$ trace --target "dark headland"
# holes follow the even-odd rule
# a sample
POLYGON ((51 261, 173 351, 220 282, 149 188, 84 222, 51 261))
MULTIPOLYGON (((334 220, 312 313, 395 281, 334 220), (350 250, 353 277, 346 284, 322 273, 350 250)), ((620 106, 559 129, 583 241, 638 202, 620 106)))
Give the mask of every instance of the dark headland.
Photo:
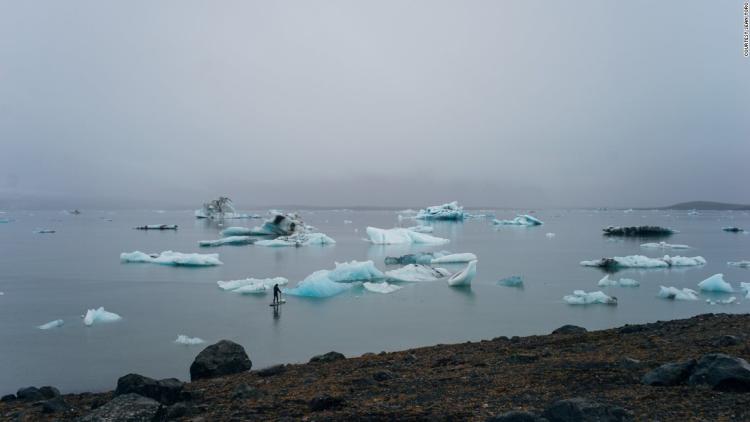
MULTIPOLYGON (((135 374, 119 379, 117 392, 70 394, 61 396, 51 387, 22 391, 22 398, 4 397, 0 405, 0 420, 145 420, 233 421, 256 420, 449 420, 578 421, 657 420, 661 421, 750 420, 750 367, 744 359, 750 359, 750 315, 707 314, 686 319, 589 332, 579 327, 567 326, 550 335, 494 339, 346 358, 334 352, 314 358, 310 363, 282 365, 246 372, 248 361, 240 347, 228 341, 213 349, 234 358, 233 369, 242 372, 183 383, 173 379, 156 381, 135 374)), ((203 356, 210 359, 193 373, 205 376, 208 370, 215 370, 216 356, 203 356)))
POLYGON ((750 210, 750 205, 736 204, 708 201, 693 201, 689 202, 685 202, 659 208, 659 209, 680 210, 719 210, 723 211, 732 210, 750 210))

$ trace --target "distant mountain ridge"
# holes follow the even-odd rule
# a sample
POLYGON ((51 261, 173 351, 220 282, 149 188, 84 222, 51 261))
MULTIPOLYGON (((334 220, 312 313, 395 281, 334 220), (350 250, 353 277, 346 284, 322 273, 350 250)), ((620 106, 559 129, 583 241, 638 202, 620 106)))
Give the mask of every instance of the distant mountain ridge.
POLYGON ((688 210, 694 209, 699 210, 750 210, 750 205, 736 204, 708 201, 693 201, 689 202, 684 202, 665 207, 659 208, 661 209, 688 210))

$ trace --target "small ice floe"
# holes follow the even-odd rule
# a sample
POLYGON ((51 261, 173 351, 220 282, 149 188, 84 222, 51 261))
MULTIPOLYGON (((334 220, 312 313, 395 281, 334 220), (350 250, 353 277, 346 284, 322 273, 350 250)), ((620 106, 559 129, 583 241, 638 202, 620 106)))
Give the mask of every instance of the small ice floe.
POLYGON ((498 225, 504 225, 527 226, 536 226, 544 224, 542 221, 532 216, 528 215, 519 215, 511 220, 499 220, 497 219, 493 220, 493 224, 498 225))
POLYGON ((743 260, 741 261, 731 261, 727 263, 728 265, 743 268, 750 268, 750 260, 743 260))
POLYGON ((255 240, 255 238, 248 236, 230 236, 215 240, 202 240, 198 242, 200 247, 216 247, 224 245, 241 245, 252 244, 255 240))
POLYGON ((385 272, 385 276, 389 280, 401 282, 428 282, 435 281, 450 275, 451 274, 448 270, 441 268, 434 268, 428 265, 414 264, 409 264, 405 266, 394 270, 385 272))
POLYGON ((408 231, 409 230, 420 233, 430 233, 434 232, 434 228, 432 226, 420 225, 416 225, 418 226, 413 226, 408 228, 408 231))
POLYGON ((429 262, 432 264, 438 264, 461 263, 465 263, 476 260, 478 259, 476 255, 472 253, 458 253, 454 254, 450 254, 434 258, 429 262))
POLYGON ((523 286, 523 281, 522 277, 517 275, 514 275, 509 277, 502 279, 498 281, 498 284, 501 285, 509 287, 519 287, 523 286))
POLYGON ((548 238, 553 238, 557 235, 554 233, 549 232, 544 235, 548 238))
POLYGON ((737 297, 733 296, 732 297, 725 299, 721 300, 717 300, 715 301, 710 299, 706 299, 706 303, 710 305, 714 305, 719 304, 724 305, 738 303, 736 298, 737 297))
POLYGON ((36 328, 43 330, 47 330, 60 327, 65 323, 62 319, 58 319, 46 323, 39 326, 36 328))
POLYGON ((641 248, 654 249, 689 249, 690 246, 682 244, 670 244, 663 241, 656 243, 645 243, 640 245, 641 248))
POLYGON ((367 227, 366 231, 369 237, 371 243, 383 245, 400 244, 446 244, 450 240, 433 236, 428 234, 420 233, 404 228, 383 229, 372 227, 367 227))
POLYGON ((624 278, 618 280, 610 279, 608 274, 598 281, 598 286, 603 287, 619 286, 622 287, 637 287, 641 284, 637 281, 632 279, 624 278))
POLYGON ((564 301, 571 305, 605 304, 610 305, 617 305, 617 298, 609 296, 602 292, 602 291, 586 292, 582 290, 575 290, 572 295, 567 295, 563 297, 564 301))
POLYGON ((34 231, 34 233, 41 234, 51 234, 56 233, 56 230, 52 229, 38 229, 34 231))
POLYGON ((431 206, 419 211, 416 216, 417 219, 432 220, 463 220, 465 215, 462 207, 458 205, 457 201, 435 206, 431 206))
POLYGON ((227 237, 238 236, 248 236, 254 234, 253 229, 246 227, 235 226, 231 226, 224 229, 220 232, 221 236, 227 237))
POLYGON ((694 290, 687 288, 680 289, 675 287, 670 287, 660 286, 660 289, 657 295, 660 298, 674 300, 698 300, 698 293, 694 290))
POLYGON ((396 265, 419 264, 431 264, 433 259, 439 258, 443 256, 450 255, 450 252, 446 251, 442 251, 438 252, 420 252, 413 254, 408 254, 398 257, 385 257, 385 265, 396 265))
POLYGON ((364 282, 363 287, 367 290, 371 292, 385 294, 392 293, 404 287, 393 284, 390 284, 386 282, 372 283, 374 282, 364 282))
POLYGON ((255 242, 255 246, 278 247, 283 247, 292 246, 297 247, 313 245, 331 245, 336 243, 335 240, 322 233, 305 233, 299 232, 292 235, 286 236, 280 236, 274 239, 259 240, 255 242))
POLYGON ((627 213, 632 213, 634 211, 631 207, 630 209, 626 209, 622 212, 627 213))
POLYGON ((96 309, 89 309, 86 313, 83 319, 83 323, 87 326, 91 326, 95 323, 101 323, 118 321, 122 319, 121 316, 115 313, 106 311, 103 307, 100 307, 96 309))
POLYGON ((640 255, 633 255, 629 256, 621 257, 602 258, 598 260, 581 261, 580 265, 584 266, 605 268, 606 269, 633 268, 663 268, 674 267, 695 266, 706 265, 706 260, 700 256, 690 257, 672 256, 666 255, 661 258, 652 258, 640 255))
POLYGON ((174 342, 175 343, 183 345, 193 345, 202 344, 206 342, 202 339, 197 337, 190 337, 186 335, 182 334, 179 334, 177 338, 174 342))
POLYGON ((745 292, 745 297, 746 299, 750 299, 750 283, 746 282, 741 282, 740 285, 741 290, 745 292))
POLYGON ((603 229, 604 235, 609 236, 641 237, 666 236, 676 233, 674 229, 657 226, 632 226, 628 227, 610 226, 603 229))
POLYGON ((344 220, 344 222, 343 220, 344 224, 352 224, 352 221, 350 220, 344 220))
POLYGON ((147 225, 134 227, 134 229, 139 230, 177 230, 179 226, 175 224, 171 225, 166 224, 162 224, 160 225, 147 225))
POLYGON ((163 265, 199 267, 197 266, 210 266, 223 265, 219 258, 219 254, 210 254, 184 253, 169 251, 165 251, 159 254, 148 254, 138 251, 127 253, 121 253, 120 258, 122 263, 151 263, 163 265))
POLYGON ((451 276, 447 281, 449 286, 466 286, 470 285, 476 274, 477 259, 469 262, 465 268, 461 271, 451 276))
POLYGON ((288 284, 288 279, 281 277, 275 277, 262 279, 250 278, 238 280, 224 281, 218 281, 217 284, 219 288, 223 290, 241 294, 262 294, 272 289, 274 285, 284 286, 288 284))
POLYGON ((726 293, 730 293, 734 292, 734 290, 730 283, 726 282, 723 278, 723 274, 719 273, 720 274, 715 274, 697 284, 701 291, 722 292, 726 293))
POLYGON ((739 233, 745 232, 744 231, 744 229, 737 227, 725 227, 721 229, 726 232, 739 233))
POLYGON ((317 298, 323 298, 336 295, 350 289, 353 282, 374 281, 386 277, 381 271, 377 269, 372 261, 366 261, 362 262, 354 261, 342 263, 336 263, 334 270, 321 270, 314 272, 298 283, 296 287, 289 289, 284 289, 285 294, 297 296, 317 298))
POLYGON ((695 216, 700 215, 700 213, 694 209, 692 210, 691 210, 686 214, 690 216, 695 216))

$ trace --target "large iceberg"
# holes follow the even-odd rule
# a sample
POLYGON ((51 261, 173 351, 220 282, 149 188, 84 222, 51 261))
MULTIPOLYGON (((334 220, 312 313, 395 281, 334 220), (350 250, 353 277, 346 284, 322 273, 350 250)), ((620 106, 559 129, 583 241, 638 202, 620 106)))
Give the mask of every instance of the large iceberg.
POLYGON ((84 317, 83 322, 86 326, 90 326, 96 323, 107 322, 111 322, 118 321, 122 319, 118 314, 106 311, 103 307, 100 307, 96 309, 89 309, 86 313, 84 317))
POLYGON ((461 271, 451 276, 448 280, 448 284, 451 286, 466 286, 470 285, 476 274, 477 259, 469 262, 465 268, 461 271))
POLYGON ((689 249, 690 246, 682 244, 670 244, 662 241, 657 243, 646 243, 639 245, 643 248, 654 249, 689 249))
POLYGON ((719 292, 730 293, 734 292, 734 290, 730 283, 726 282, 723 278, 723 274, 719 273, 720 274, 715 274, 699 283, 698 284, 699 289, 703 291, 719 292))
POLYGON ((544 224, 542 221, 532 216, 523 214, 525 215, 519 215, 511 220, 502 220, 494 219, 492 224, 499 225, 504 225, 527 226, 536 226, 544 224))
POLYGON ((165 251, 160 254, 148 254, 138 251, 127 253, 121 253, 120 258, 123 263, 151 263, 164 265, 181 266, 212 266, 221 265, 222 263, 219 259, 219 254, 210 254, 184 253, 169 251, 165 251))
POLYGON ((364 282, 363 286, 366 290, 377 293, 386 294, 394 292, 404 287, 384 282, 376 283, 368 282, 364 282))
POLYGON ((60 327, 65 323, 62 319, 57 319, 41 325, 37 327, 42 330, 47 330, 60 327))
POLYGON ((630 255, 632 256, 605 258, 597 260, 580 261, 581 266, 598 267, 613 270, 623 268, 661 268, 691 266, 698 266, 706 264, 706 260, 702 256, 690 257, 684 257, 678 256, 670 257, 668 254, 661 258, 652 258, 640 255, 630 255))
POLYGON ((242 245, 251 244, 256 240, 250 236, 230 236, 215 240, 203 240, 199 241, 199 246, 204 247, 215 247, 225 245, 242 245))
POLYGON ((272 289, 274 285, 284 286, 288 284, 288 279, 281 277, 276 277, 274 278, 270 278, 260 279, 250 278, 238 280, 224 281, 218 281, 217 284, 220 289, 241 294, 260 294, 272 289))
POLYGON ((195 345, 204 343, 206 342, 202 339, 197 337, 190 337, 186 335, 182 334, 180 334, 174 342, 178 344, 187 345, 195 345))
POLYGON ((354 261, 342 263, 336 263, 334 270, 319 270, 309 275, 294 288, 290 289, 285 289, 284 293, 297 296, 320 298, 333 296, 343 292, 351 288, 351 283, 361 281, 371 281, 384 278, 385 276, 381 271, 377 269, 372 261, 366 261, 362 262, 354 261))
POLYGON ((404 228, 382 229, 368 226, 366 230, 371 242, 374 244, 388 245, 393 244, 446 244, 450 240, 433 236, 428 234, 420 233, 404 228))
POLYGON ((335 240, 322 233, 296 233, 289 236, 280 236, 274 239, 260 240, 254 243, 257 246, 277 247, 296 246, 294 247, 313 245, 325 245, 336 244, 335 240))
POLYGON ((385 276, 390 280, 402 282, 424 282, 435 281, 451 274, 448 270, 441 268, 434 268, 426 265, 416 264, 409 264, 404 267, 385 272, 385 276))
POLYGON ((670 287, 660 286, 660 290, 657 296, 661 298, 675 300, 698 300, 698 293, 691 289, 687 288, 679 289, 675 287, 670 287))
POLYGON ((604 235, 609 236, 641 237, 668 236, 675 233, 674 229, 655 226, 632 226, 628 227, 610 226, 603 229, 604 235))
POLYGON ((567 295, 563 297, 564 301, 571 305, 605 304, 610 305, 617 305, 617 298, 611 297, 600 291, 590 292, 586 292, 582 290, 575 290, 572 295, 567 295))
POLYGON ((428 207, 419 211, 416 216, 417 219, 434 220, 461 220, 464 218, 465 214, 462 207, 458 205, 457 201, 452 202, 440 205, 428 207))
POLYGON ((437 257, 431 260, 432 264, 460 263, 464 263, 472 261, 477 260, 477 256, 472 253, 456 253, 437 257))
POLYGON ((637 287, 641 284, 638 281, 631 279, 624 278, 619 280, 610 279, 608 275, 604 275, 606 276, 599 280, 598 286, 603 287, 617 286, 626 287, 637 287))

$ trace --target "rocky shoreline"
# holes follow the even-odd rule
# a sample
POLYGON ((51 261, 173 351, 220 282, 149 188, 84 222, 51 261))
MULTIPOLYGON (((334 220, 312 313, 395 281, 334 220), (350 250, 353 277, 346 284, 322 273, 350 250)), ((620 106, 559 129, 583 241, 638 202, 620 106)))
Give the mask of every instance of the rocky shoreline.
POLYGON ((24 421, 51 420, 111 421, 119 420, 142 421, 177 420, 204 421, 281 420, 378 420, 607 421, 636 420, 682 421, 693 420, 750 420, 750 364, 750 315, 707 314, 686 319, 586 332, 582 327, 564 326, 549 335, 495 339, 346 358, 337 352, 314 357, 308 364, 279 365, 254 371, 242 347, 226 340, 203 349, 191 367, 192 382, 183 383, 176 379, 156 380, 133 373, 118 379, 116 391, 61 395, 54 387, 22 388, 16 395, 4 396, 0 402, 0 419, 24 421))

